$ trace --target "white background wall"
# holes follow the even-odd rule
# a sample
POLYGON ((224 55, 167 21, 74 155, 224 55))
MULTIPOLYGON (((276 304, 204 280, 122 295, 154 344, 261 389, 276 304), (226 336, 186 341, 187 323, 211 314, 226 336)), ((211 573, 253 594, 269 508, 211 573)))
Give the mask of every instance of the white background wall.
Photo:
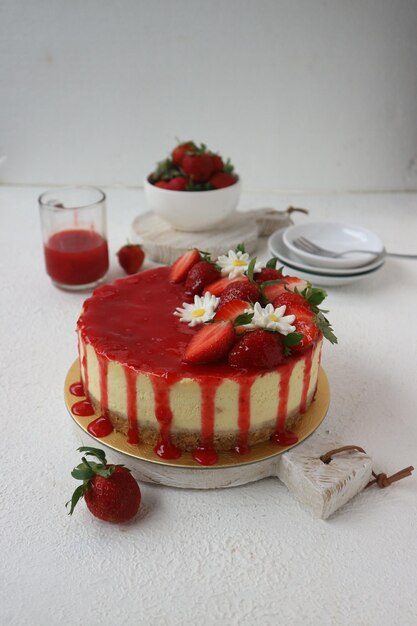
POLYGON ((234 161, 247 190, 394 190, 417 189, 417 0, 160 0, 0 0, 0 156, 4 157, 0 170, 0 183, 93 183, 99 185, 141 185, 143 178, 175 143, 175 137, 203 141, 234 161))

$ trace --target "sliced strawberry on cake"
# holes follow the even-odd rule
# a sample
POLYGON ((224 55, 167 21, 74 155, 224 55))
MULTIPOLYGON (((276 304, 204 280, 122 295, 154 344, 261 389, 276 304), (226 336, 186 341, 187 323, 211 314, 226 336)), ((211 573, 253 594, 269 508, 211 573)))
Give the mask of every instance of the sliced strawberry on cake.
POLYGON ((287 307, 287 310, 290 314, 292 306, 299 306, 304 307, 310 310, 310 304, 308 300, 302 294, 284 290, 280 293, 277 296, 273 301, 274 308, 278 308, 284 305, 287 307))
POLYGON ((231 279, 227 277, 222 278, 210 284, 203 290, 203 294, 208 292, 218 297, 223 293, 226 288, 232 284, 239 282, 245 282, 249 280, 244 276, 240 276, 235 278, 231 279))
POLYGON ((169 276, 170 282, 175 283, 180 283, 185 281, 188 274, 192 267, 201 260, 201 256, 199 251, 195 248, 189 251, 188 251, 181 256, 175 261, 171 267, 169 276))
POLYGON ((232 322, 228 321, 220 321, 203 325, 201 329, 197 331, 186 348, 183 359, 186 363, 200 364, 211 363, 219 361, 226 357, 234 342, 235 336, 232 322))
POLYGON ((228 302, 222 307, 218 309, 214 317, 215 320, 228 320, 234 323, 236 319, 247 312, 251 310, 251 304, 243 300, 235 299, 228 302))
POLYGON ((276 299, 278 295, 286 291, 296 291, 300 293, 308 286, 308 282, 303 279, 296 277, 289 276, 285 276, 278 282, 267 282, 263 283, 261 287, 264 296, 267 301, 272 302, 276 299))
POLYGON ((303 305, 292 305, 287 307, 286 311, 288 314, 295 315, 295 319, 293 323, 295 327, 295 332, 303 335, 302 340, 291 347, 291 352, 300 352, 311 346, 318 338, 320 331, 316 321, 316 314, 303 305))

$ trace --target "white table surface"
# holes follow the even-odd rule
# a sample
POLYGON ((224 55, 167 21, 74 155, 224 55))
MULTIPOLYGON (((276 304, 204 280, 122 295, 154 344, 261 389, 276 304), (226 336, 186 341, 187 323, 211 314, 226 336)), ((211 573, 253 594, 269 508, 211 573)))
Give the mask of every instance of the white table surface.
MULTIPOLYGON (((0 553, 3 567, 0 576, 0 625, 194 625, 310 624, 417 625, 417 482, 414 475, 383 491, 373 488, 358 496, 326 522, 313 519, 277 479, 271 478, 246 486, 217 491, 193 491, 143 484, 141 512, 134 522, 119 527, 93 519, 82 502, 70 518, 64 506, 76 485, 69 472, 78 462, 80 440, 63 403, 63 384, 67 369, 76 356, 75 322, 86 294, 70 294, 53 287, 44 271, 37 201, 41 188, 0 187, 1 329, 1 377, 0 394, 2 413, 0 504, 0 553)), ((344 444, 360 444, 374 457, 376 470, 391 473, 417 462, 416 364, 417 360, 417 261, 389 259, 383 268, 365 280, 348 286, 328 289, 330 317, 339 338, 339 346, 325 345, 323 364, 330 380, 332 397, 330 411, 320 430, 344 444)), ((295 221, 323 219, 352 222, 377 231, 389 250, 417 253, 417 194, 349 195, 246 195, 241 200, 241 208, 272 206, 282 210, 291 204, 310 208, 310 217, 297 216, 295 221)), ((132 220, 145 206, 140 190, 108 190, 109 236, 111 251, 111 279, 122 275, 114 253, 129 235, 132 220)), ((267 257, 263 242, 258 256, 267 257)))

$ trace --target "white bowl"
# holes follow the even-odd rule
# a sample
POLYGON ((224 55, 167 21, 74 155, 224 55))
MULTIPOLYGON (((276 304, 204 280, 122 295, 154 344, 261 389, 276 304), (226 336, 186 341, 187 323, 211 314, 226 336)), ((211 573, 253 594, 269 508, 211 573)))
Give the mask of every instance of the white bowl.
POLYGON ((162 189, 151 184, 147 178, 144 183, 145 196, 148 208, 166 221, 175 229, 190 232, 205 231, 222 224, 234 211, 238 203, 241 189, 241 184, 239 178, 234 185, 220 189, 205 191, 178 191, 162 189))
POLYGON ((317 267, 332 268, 351 268, 365 266, 373 262, 384 253, 384 245, 375 233, 363 228, 346 224, 327 222, 318 222, 316 223, 305 223, 290 227, 283 233, 283 241, 287 248, 300 259, 309 264, 317 267), (294 241, 301 236, 326 249, 339 253, 350 250, 360 250, 339 258, 332 258, 306 252, 294 245, 294 241), (373 254, 360 251, 371 250, 373 254))

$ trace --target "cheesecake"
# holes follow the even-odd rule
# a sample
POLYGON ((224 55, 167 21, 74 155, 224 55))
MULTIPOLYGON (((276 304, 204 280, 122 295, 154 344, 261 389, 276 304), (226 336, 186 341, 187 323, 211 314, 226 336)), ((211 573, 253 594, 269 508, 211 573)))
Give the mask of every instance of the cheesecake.
POLYGON ((96 414, 109 420, 115 429, 125 435, 130 444, 150 443, 161 458, 176 458, 187 450, 202 464, 209 465, 215 462, 219 451, 230 450, 243 454, 256 444, 289 432, 315 399, 323 340, 323 324, 318 321, 317 297, 308 299, 308 286, 302 281, 295 283, 306 290, 302 296, 289 280, 255 280, 267 269, 255 264, 244 272, 222 272, 222 266, 204 258, 198 253, 199 257, 172 266, 151 269, 97 288, 85 302, 77 325, 80 372, 85 394, 93 406, 96 414), (210 262, 218 273, 206 272, 210 284, 199 284, 196 292, 187 279, 193 266, 210 262), (244 287, 259 290, 259 301, 255 303, 248 298, 227 296, 233 285, 239 289, 244 287), (310 332, 306 319, 314 321, 314 332, 310 332), (276 301, 281 296, 289 305, 276 301))

